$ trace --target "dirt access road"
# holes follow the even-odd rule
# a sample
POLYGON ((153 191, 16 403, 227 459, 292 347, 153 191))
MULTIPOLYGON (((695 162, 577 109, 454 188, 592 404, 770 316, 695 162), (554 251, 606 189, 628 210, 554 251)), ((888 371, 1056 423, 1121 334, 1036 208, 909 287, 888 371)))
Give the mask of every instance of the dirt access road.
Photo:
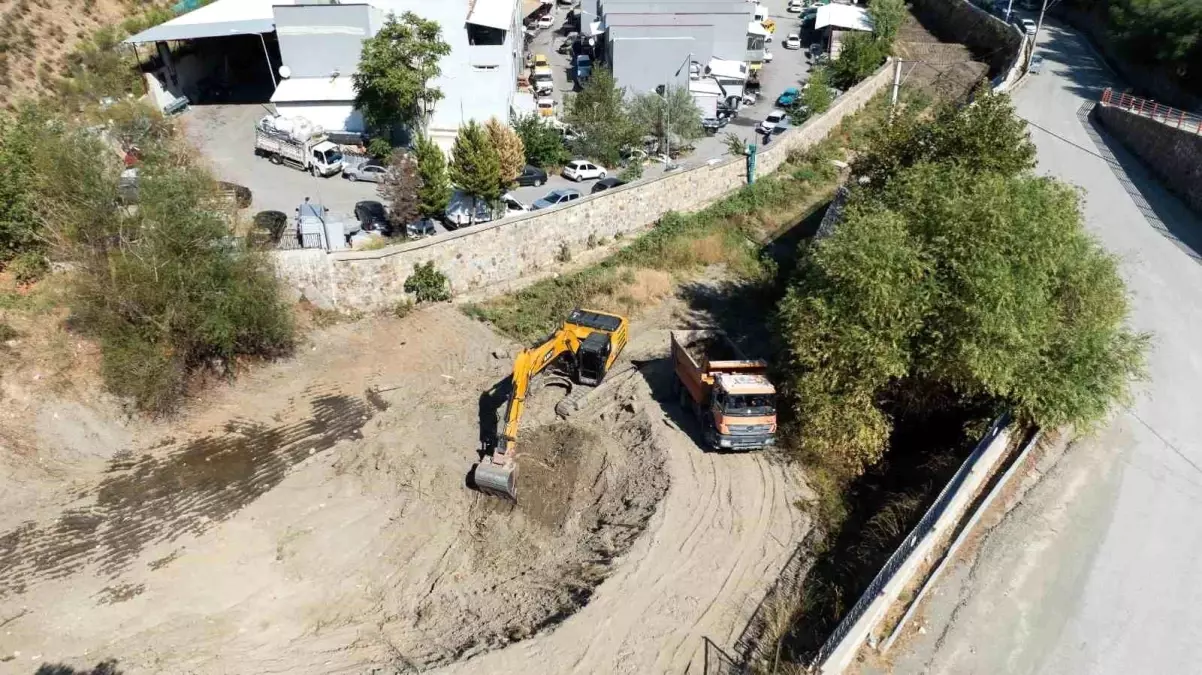
POLYGON ((535 394, 524 433, 523 502, 516 508, 466 489, 463 478, 501 403, 493 387, 507 375, 514 346, 447 306, 420 311, 404 319, 370 319, 320 330, 297 358, 256 371, 167 427, 146 426, 127 445, 115 447, 102 419, 61 416, 57 444, 38 449, 58 470, 48 477, 35 466, 22 473, 21 509, 0 508, 0 674, 28 675, 44 662, 84 667, 113 657, 124 674, 447 672, 614 673, 700 672, 702 635, 728 645, 809 524, 793 506, 803 488, 765 454, 721 455, 701 453, 666 400, 669 378, 666 329, 676 323, 671 301, 634 326, 625 358, 652 362, 613 383, 568 424, 554 422, 555 389, 535 394), (105 461, 72 462, 79 455, 105 461))

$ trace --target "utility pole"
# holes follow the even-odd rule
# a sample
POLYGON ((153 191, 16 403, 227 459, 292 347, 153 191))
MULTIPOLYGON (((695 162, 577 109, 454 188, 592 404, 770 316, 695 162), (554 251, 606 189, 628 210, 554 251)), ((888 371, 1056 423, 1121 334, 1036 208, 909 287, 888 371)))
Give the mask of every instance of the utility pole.
POLYGON ((898 103, 901 80, 902 60, 900 59, 895 59, 894 78, 891 99, 890 117, 892 117, 894 109, 898 103))
POLYGON ((1005 18, 1005 22, 1009 23, 1011 18, 1012 12, 1012 8, 1014 0, 1009 0, 1006 11, 1005 18))

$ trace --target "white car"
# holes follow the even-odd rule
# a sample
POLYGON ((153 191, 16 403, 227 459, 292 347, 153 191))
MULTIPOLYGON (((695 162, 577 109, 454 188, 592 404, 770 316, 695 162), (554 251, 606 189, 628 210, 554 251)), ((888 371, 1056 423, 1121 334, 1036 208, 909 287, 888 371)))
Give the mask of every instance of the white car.
POLYGON ((563 177, 578 182, 590 179, 600 179, 606 177, 607 173, 605 168, 585 160, 574 160, 567 163, 562 171, 563 177))
POLYGON ((781 122, 787 119, 787 113, 779 108, 771 112, 757 127, 757 133, 766 134, 776 133, 781 122))
POLYGON ((764 48, 763 57, 763 63, 771 63, 774 57, 772 53, 768 50, 764 48))
POLYGON ((800 36, 797 34, 789 34, 786 38, 783 44, 784 48, 794 50, 801 49, 802 44, 800 36))
POLYGON ((804 8, 804 0, 789 0, 787 8, 787 12, 792 13, 800 13, 804 8))
POLYGON ((1037 29, 1037 24, 1033 20, 1029 19, 1023 19, 1021 22, 1021 26, 1027 35, 1034 35, 1037 29))
POLYGON ((545 29, 552 28, 554 24, 554 17, 549 14, 541 17, 537 20, 536 26, 540 29, 545 29))

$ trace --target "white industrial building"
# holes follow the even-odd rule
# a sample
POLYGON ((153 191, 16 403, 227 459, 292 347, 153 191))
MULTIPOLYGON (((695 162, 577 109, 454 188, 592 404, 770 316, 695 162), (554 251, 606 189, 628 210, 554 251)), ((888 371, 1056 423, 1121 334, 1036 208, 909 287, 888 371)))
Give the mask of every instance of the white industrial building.
POLYGON ((445 149, 449 149, 460 126, 469 120, 508 119, 513 108, 522 59, 521 0, 367 0, 352 5, 329 0, 219 0, 127 39, 132 44, 155 43, 157 67, 149 87, 161 106, 182 94, 192 100, 272 102, 281 114, 304 116, 337 134, 357 135, 366 132, 362 116, 352 106, 355 95, 352 77, 357 70, 363 40, 376 34, 391 15, 411 12, 440 24, 443 38, 452 51, 440 61, 441 75, 430 84, 441 89, 444 98, 436 104, 425 132, 445 149))

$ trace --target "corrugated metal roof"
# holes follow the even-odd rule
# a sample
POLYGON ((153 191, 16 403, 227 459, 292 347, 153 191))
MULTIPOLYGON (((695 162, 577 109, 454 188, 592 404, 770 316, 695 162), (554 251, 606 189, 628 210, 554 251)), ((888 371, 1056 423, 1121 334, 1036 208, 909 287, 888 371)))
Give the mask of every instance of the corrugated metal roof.
POLYGON ((127 38, 124 42, 130 44, 174 40, 180 40, 271 32, 274 28, 273 5, 286 5, 295 4, 295 0, 219 0, 127 38))
POLYGON ((849 5, 832 4, 818 7, 815 24, 815 30, 830 26, 841 29, 865 31, 872 31, 873 25, 866 9, 849 5))
POLYGON ((270 101, 274 103, 289 102, 319 102, 323 101, 338 102, 347 102, 355 100, 355 92, 352 76, 342 76, 334 78, 297 78, 280 81, 270 101))
POLYGON ((515 7, 513 0, 475 0, 465 21, 473 24, 485 26, 503 30, 509 30, 514 22, 513 12, 515 7))

